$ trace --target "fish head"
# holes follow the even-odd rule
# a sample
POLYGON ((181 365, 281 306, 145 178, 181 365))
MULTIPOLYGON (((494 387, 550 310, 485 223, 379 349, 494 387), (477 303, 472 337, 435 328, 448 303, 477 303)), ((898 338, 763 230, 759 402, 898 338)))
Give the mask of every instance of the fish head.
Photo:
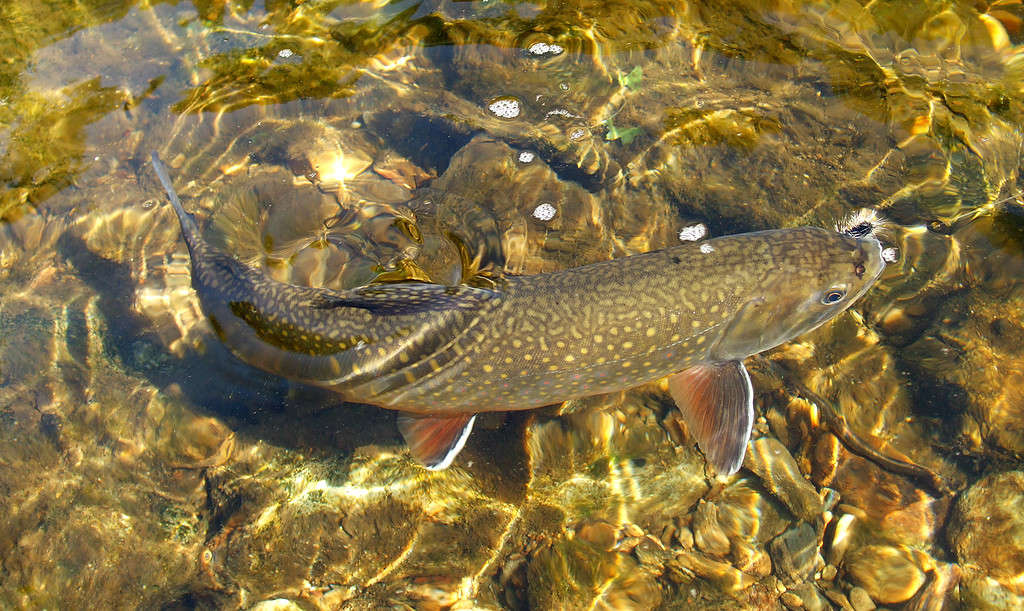
POLYGON ((768 243, 755 250, 762 255, 750 257, 745 274, 738 275, 747 279, 736 295, 738 305, 733 316, 711 351, 712 358, 723 361, 743 358, 774 347, 814 329, 841 313, 866 293, 879 277, 885 266, 881 243, 873 236, 857 237, 819 228, 806 227, 762 232, 750 235, 768 243))

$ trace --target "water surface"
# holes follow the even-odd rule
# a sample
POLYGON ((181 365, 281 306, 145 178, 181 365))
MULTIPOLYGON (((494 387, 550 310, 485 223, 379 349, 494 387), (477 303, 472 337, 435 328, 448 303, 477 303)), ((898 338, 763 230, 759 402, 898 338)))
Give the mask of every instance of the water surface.
POLYGON ((15 608, 504 609, 807 608, 1016 608, 1024 594, 1024 284, 1024 147, 1024 11, 1019 1, 643 2, 9 1, 0 6, 0 486, 0 605, 15 608), (729 479, 712 476, 659 384, 538 411, 483 417, 453 469, 429 473, 410 461, 389 413, 263 374, 236 362, 216 340, 190 291, 187 252, 147 160, 157 150, 211 242, 282 281, 343 289, 378 279, 426 278, 449 283, 555 270, 677 244, 681 230, 703 222, 713 235, 799 225, 830 226, 860 207, 873 207, 892 221, 884 240, 901 255, 867 297, 829 325, 750 362, 759 416, 745 469, 729 479), (873 452, 920 466, 929 476, 866 457, 873 452), (843 420, 869 451, 837 438, 843 420))

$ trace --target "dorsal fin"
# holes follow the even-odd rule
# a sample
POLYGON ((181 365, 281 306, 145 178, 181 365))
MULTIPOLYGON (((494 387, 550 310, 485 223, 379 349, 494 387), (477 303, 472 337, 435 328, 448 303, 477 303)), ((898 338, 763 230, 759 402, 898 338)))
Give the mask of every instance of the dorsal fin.
POLYGON ((498 293, 490 290, 464 286, 450 286, 413 282, 396 284, 374 285, 343 292, 323 292, 310 299, 310 306, 319 309, 329 309, 346 307, 363 309, 379 315, 393 315, 412 314, 445 310, 458 310, 469 311, 476 310, 497 297, 498 293))

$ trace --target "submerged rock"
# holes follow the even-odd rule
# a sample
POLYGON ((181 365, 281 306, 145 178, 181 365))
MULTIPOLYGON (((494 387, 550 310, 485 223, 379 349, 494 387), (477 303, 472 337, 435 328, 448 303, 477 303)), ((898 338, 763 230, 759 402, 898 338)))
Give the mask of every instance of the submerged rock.
POLYGON ((776 575, 786 583, 790 585, 800 583, 808 579, 818 566, 820 557, 818 553, 819 548, 817 535, 813 527, 805 523, 801 523, 772 541, 769 546, 776 575))
POLYGON ((802 475, 796 462, 783 444, 772 437, 763 437, 751 442, 744 466, 758 475, 770 492, 778 498, 800 519, 811 521, 819 517, 823 510, 822 500, 817 491, 802 475))
POLYGON ((567 610, 585 608, 634 609, 656 609, 661 602, 662 594, 655 580, 656 575, 642 568, 631 555, 602 550, 578 539, 560 541, 535 553, 529 562, 528 575, 529 607, 538 609, 567 610))
POLYGON ((1019 595, 1024 595, 1024 487, 1024 471, 1012 471, 987 476, 972 486, 957 502, 949 530, 949 539, 958 559, 963 565, 976 567, 983 573, 1019 595))
POLYGON ((852 551, 847 554, 844 564, 850 580, 866 591, 874 601, 884 604, 894 604, 903 602, 913 597, 925 582, 925 574, 917 564, 912 553, 904 549, 882 545, 868 545, 852 551))

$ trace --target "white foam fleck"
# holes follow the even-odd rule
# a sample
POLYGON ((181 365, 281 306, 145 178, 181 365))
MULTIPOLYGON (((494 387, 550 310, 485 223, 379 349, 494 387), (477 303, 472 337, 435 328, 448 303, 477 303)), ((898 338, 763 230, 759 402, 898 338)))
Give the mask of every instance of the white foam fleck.
POLYGON ((536 42, 527 49, 531 54, 540 56, 545 55, 556 55, 561 54, 564 50, 560 45, 554 44, 550 44, 543 42, 536 42))
POLYGON ((680 231, 678 236, 681 241, 696 241, 706 236, 707 232, 706 226, 702 223, 698 223, 698 224, 685 227, 680 231))
POLYGON ((488 109, 495 115, 502 118, 516 118, 521 112, 519 99, 511 98, 500 98, 488 104, 488 109))
POLYGON ((704 254, 708 254, 714 251, 714 247, 709 243, 703 243, 700 247, 700 251, 704 254))
POLYGON ((524 163, 531 163, 535 158, 535 153, 528 151, 521 151, 518 157, 519 162, 524 163))
POLYGON ((891 247, 883 248, 881 255, 883 260, 888 263, 895 263, 898 259, 898 252, 896 248, 891 247))
POLYGON ((286 48, 279 51, 278 54, 279 57, 287 59, 293 56, 293 51, 289 49, 286 48))
POLYGON ((560 116, 570 118, 582 118, 581 116, 572 113, 565 109, 560 108, 550 111, 548 111, 545 116, 546 119, 552 116, 560 116))
POLYGON ((554 217, 557 211, 553 205, 549 203, 542 203, 533 210, 532 215, 539 220, 544 221, 549 221, 554 217))

